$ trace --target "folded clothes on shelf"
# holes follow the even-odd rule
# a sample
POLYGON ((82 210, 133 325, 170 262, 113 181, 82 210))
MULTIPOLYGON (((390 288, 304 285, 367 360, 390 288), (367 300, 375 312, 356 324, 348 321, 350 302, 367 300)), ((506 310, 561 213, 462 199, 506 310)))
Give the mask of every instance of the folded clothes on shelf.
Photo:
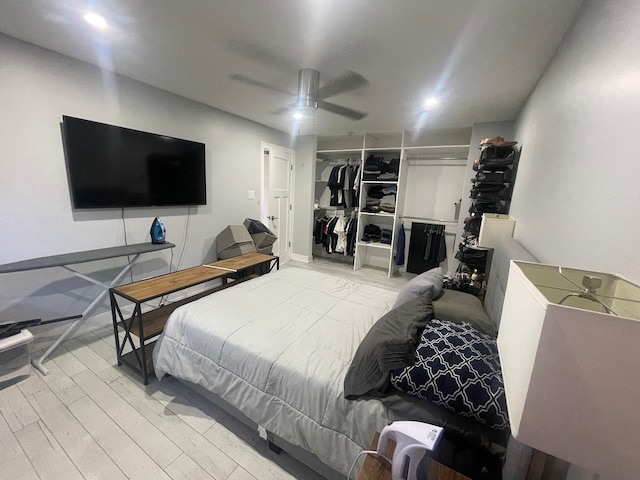
POLYGON ((395 206, 390 207, 390 206, 373 205, 369 205, 367 206, 362 208, 361 211, 363 213, 377 213, 375 214, 383 213, 387 213, 391 214, 395 213, 395 206))
POLYGON ((373 242, 379 242, 382 234, 382 230, 377 225, 373 224, 369 224, 364 227, 364 231, 362 241, 366 243, 373 242))
POLYGON ((367 196, 374 198, 381 198, 386 195, 393 194, 395 195, 397 192, 397 185, 374 185, 370 187, 367 191, 367 196))
POLYGON ((393 181, 398 179, 400 159, 398 158, 386 159, 383 157, 379 157, 372 154, 365 159, 363 171, 363 180, 368 181, 374 180, 389 181, 393 181))
POLYGON ((383 228, 381 233, 381 237, 380 242, 386 244, 391 244, 392 242, 392 231, 391 229, 383 228))
POLYGON ((390 195, 385 195, 380 201, 379 205, 381 206, 379 207, 393 208, 395 209, 396 198, 396 194, 388 194, 390 195))
POLYGON ((377 180, 386 181, 394 181, 398 179, 398 174, 393 172, 389 172, 378 175, 377 180))

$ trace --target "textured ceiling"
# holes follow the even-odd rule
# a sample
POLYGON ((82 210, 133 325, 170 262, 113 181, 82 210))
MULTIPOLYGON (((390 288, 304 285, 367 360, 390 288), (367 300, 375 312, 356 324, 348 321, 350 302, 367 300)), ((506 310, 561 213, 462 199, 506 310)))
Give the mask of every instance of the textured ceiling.
POLYGON ((475 122, 510 120, 516 116, 569 26, 583 0, 339 0, 114 0, 106 1, 0 0, 0 32, 220 109, 287 132, 298 133, 334 134, 469 127, 475 122), (364 87, 327 98, 333 103, 368 113, 364 119, 356 121, 320 110, 304 121, 295 121, 288 113, 274 113, 296 100, 294 96, 232 80, 232 74, 245 76, 295 93, 299 68, 310 67, 320 70, 320 86, 351 70, 358 73, 369 81, 364 87), (82 18, 89 9, 105 16, 110 27, 101 32, 88 25, 82 18), (421 101, 428 96, 437 97, 439 104, 426 113, 420 107, 421 101))

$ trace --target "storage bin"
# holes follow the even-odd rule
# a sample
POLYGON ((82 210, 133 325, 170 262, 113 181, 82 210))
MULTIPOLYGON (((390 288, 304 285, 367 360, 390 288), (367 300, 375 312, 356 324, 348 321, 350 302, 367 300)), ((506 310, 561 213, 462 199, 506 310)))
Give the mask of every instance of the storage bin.
POLYGON ((33 341, 33 336, 27 329, 23 329, 18 333, 7 338, 0 339, 0 390, 29 377, 31 372, 29 344, 33 341))
POLYGON ((263 253, 270 254, 272 250, 272 245, 277 239, 276 235, 261 222, 257 220, 246 218, 243 224, 247 229, 252 238, 255 245, 259 253, 263 253))
POLYGON ((221 260, 230 258, 248 253, 256 252, 256 248, 253 240, 247 228, 243 225, 228 225, 217 237, 216 242, 218 259, 221 260))

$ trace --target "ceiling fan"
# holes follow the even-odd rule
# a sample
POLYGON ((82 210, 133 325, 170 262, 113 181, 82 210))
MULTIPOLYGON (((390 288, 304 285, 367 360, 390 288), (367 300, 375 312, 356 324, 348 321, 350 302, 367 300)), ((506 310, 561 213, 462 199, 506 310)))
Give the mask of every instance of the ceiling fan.
POLYGON ((369 83, 363 76, 355 72, 350 71, 320 87, 320 71, 310 68, 299 69, 297 95, 285 89, 239 74, 232 74, 229 78, 236 81, 282 93, 298 97, 296 102, 278 111, 278 114, 288 110, 293 111, 307 107, 324 110, 356 120, 360 120, 369 114, 326 101, 325 99, 338 94, 365 86, 369 83))

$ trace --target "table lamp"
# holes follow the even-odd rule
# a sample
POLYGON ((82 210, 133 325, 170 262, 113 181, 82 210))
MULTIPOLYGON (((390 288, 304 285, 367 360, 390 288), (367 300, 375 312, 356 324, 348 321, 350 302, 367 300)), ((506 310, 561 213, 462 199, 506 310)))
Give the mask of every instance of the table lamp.
POLYGON ((520 442, 598 474, 602 480, 640 478, 640 464, 640 286, 616 275, 519 261, 511 261, 498 338, 498 344, 512 435, 520 442))

